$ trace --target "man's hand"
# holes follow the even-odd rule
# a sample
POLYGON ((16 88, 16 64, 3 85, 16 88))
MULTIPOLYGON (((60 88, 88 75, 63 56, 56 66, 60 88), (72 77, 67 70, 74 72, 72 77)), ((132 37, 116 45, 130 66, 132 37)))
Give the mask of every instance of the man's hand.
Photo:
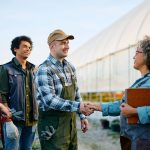
POLYGON ((86 102, 86 103, 81 102, 80 105, 80 112, 87 116, 88 116, 93 113, 95 112, 93 111, 101 111, 101 106, 90 102, 86 102))
POLYGON ((88 107, 89 104, 94 110, 95 111, 102 111, 101 105, 99 104, 89 103, 84 104, 88 107))
POLYGON ((81 129, 83 132, 84 133, 88 130, 89 126, 88 120, 87 119, 83 119, 82 121, 81 119, 81 129))
POLYGON ((93 113, 94 113, 95 108, 94 110, 95 107, 89 103, 85 103, 81 102, 80 105, 80 109, 79 109, 81 113, 82 113, 87 116, 88 116, 93 113))
POLYGON ((125 103, 122 103, 120 107, 121 112, 123 116, 128 117, 134 116, 137 115, 137 111, 136 108, 133 107, 125 103))

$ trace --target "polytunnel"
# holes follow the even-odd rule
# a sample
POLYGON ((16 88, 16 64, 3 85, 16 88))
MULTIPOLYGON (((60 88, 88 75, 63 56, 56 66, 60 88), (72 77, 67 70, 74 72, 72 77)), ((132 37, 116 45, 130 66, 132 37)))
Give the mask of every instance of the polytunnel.
POLYGON ((106 101, 113 98, 118 99, 124 89, 128 88, 133 81, 139 76, 138 72, 133 69, 133 58, 135 51, 137 42, 142 39, 146 35, 150 36, 150 0, 145 0, 143 3, 132 10, 110 26, 99 33, 91 39, 77 49, 69 56, 69 60, 76 66, 77 72, 77 76, 80 89, 82 95, 84 99, 94 99, 98 100, 100 99, 106 101))

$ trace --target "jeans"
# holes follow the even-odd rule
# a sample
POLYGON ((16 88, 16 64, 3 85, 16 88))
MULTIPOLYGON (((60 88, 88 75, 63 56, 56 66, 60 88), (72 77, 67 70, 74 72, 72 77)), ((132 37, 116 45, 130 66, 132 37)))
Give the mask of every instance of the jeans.
POLYGON ((8 138, 6 133, 6 129, 5 122, 3 126, 4 140, 4 148, 5 146, 4 150, 31 150, 32 148, 32 144, 34 140, 35 134, 37 127, 37 125, 31 126, 16 126, 18 129, 19 133, 19 137, 16 139, 12 139, 8 138))

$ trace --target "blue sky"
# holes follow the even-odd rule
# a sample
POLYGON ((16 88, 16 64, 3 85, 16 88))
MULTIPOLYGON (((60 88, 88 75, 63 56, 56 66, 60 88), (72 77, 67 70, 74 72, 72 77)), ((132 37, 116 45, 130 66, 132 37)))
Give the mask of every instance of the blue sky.
POLYGON ((66 33, 75 35, 75 40, 70 42, 70 52, 72 52, 91 38, 102 31, 105 28, 109 26, 118 19, 138 5, 144 1, 142 0, 73 0, 13 0, 0 0, 0 44, 0 65, 10 60, 13 56, 10 50, 10 44, 12 39, 17 36, 24 35, 30 36, 34 43, 34 48, 29 60, 37 65, 43 62, 47 57, 49 53, 49 49, 47 43, 47 38, 50 32, 55 29, 63 29, 66 33))

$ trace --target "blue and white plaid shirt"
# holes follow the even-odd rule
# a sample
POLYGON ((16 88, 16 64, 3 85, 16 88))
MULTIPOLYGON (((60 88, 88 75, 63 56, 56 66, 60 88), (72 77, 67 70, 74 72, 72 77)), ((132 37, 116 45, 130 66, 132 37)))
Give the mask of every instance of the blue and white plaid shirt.
POLYGON ((75 101, 67 100, 60 98, 61 93, 62 91, 62 87, 63 87, 60 79, 52 70, 47 64, 49 64, 60 73, 60 76, 64 78, 65 82, 66 85, 70 85, 72 84, 71 75, 68 65, 68 64, 71 65, 72 70, 75 75, 75 69, 70 63, 65 60, 64 59, 63 64, 52 56, 51 54, 42 65, 40 65, 36 75, 35 82, 36 84, 37 94, 36 94, 39 106, 39 108, 43 111, 47 111, 53 109, 53 110, 57 110, 71 112, 78 112, 80 117, 80 119, 84 119, 85 117, 83 114, 79 113, 79 109, 80 103, 82 100, 79 92, 79 88, 77 86, 76 92, 75 101))

